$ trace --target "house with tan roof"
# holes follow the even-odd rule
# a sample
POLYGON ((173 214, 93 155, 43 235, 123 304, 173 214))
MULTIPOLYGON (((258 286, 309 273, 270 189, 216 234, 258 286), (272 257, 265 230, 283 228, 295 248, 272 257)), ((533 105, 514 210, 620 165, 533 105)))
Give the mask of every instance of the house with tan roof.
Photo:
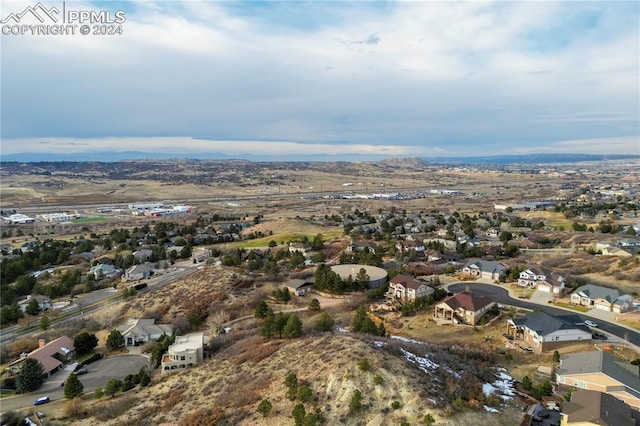
POLYGON ((436 322, 440 324, 462 324, 473 325, 477 324, 480 320, 496 303, 491 298, 486 296, 476 296, 468 291, 464 291, 446 298, 435 306, 433 315, 436 322))
POLYGON ((426 283, 417 280, 408 275, 403 274, 399 274, 390 279, 388 293, 401 302, 414 301, 418 298, 428 296, 434 292, 433 288, 426 285, 426 283))
POLYGON ((638 366, 633 365, 605 351, 592 351, 569 354, 561 357, 560 366, 556 373, 556 383, 561 387, 571 387, 583 390, 591 390, 606 393, 624 402, 636 410, 640 408, 640 380, 638 366))
POLYGON ((48 343, 43 339, 39 339, 39 347, 28 354, 24 354, 17 360, 9 364, 9 369, 12 374, 16 374, 20 371, 22 364, 28 357, 39 361, 42 365, 47 376, 57 371, 75 356, 75 347, 72 339, 66 336, 62 336, 48 343))
POLYGON ((162 374, 174 372, 192 367, 202 362, 204 358, 204 351, 205 337, 203 332, 198 332, 176 337, 175 342, 169 346, 167 353, 163 357, 161 363, 161 370, 162 374))

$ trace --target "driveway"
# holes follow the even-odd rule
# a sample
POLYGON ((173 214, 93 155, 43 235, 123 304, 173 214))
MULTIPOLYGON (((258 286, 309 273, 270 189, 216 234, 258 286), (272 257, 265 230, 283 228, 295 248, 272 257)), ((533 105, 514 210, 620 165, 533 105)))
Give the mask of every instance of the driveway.
MULTIPOLYGON (((88 373, 78 376, 81 382, 84 386, 84 392, 87 393, 93 392, 98 386, 104 388, 106 384, 109 380, 114 378, 122 380, 128 375, 138 373, 140 369, 148 364, 148 358, 143 356, 127 354, 121 355, 111 356, 87 365, 88 373)), ((75 364, 67 366, 64 370, 54 373, 45 383, 40 389, 32 393, 8 398, 4 398, 0 400, 0 408, 2 412, 24 408, 33 406, 34 400, 42 396, 49 396, 52 402, 64 399, 64 389, 62 385, 75 366, 75 364)), ((49 414, 48 405, 40 405, 38 410, 49 414)))
MULTIPOLYGON (((462 291, 469 287, 475 295, 491 297, 496 303, 519 307, 534 310, 541 310, 553 315, 564 315, 571 313, 579 315, 582 320, 593 318, 590 314, 582 314, 572 310, 568 310, 542 304, 538 304, 511 297, 506 289, 498 285, 465 282, 453 284, 447 286, 448 290, 455 293, 462 291)), ((599 329, 603 330, 631 343, 636 346, 640 346, 640 333, 633 330, 599 318, 596 322, 599 324, 599 329)))

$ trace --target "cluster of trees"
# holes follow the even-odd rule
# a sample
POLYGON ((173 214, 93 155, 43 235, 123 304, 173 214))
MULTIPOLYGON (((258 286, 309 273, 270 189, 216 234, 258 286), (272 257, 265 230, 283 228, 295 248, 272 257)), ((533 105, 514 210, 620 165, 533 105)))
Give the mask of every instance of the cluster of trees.
POLYGON ((74 346, 78 355, 86 354, 92 352, 98 344, 98 340, 95 334, 90 334, 87 332, 83 332, 74 337, 74 346))
POLYGON ((167 351, 169 346, 175 342, 175 336, 169 336, 165 334, 162 334, 159 339, 155 342, 151 351, 150 364, 154 369, 159 367, 161 363, 162 357, 167 351))
POLYGON ((403 316, 407 316, 412 315, 418 312, 426 310, 432 305, 436 302, 443 300, 446 296, 447 293, 446 290, 440 288, 436 288, 433 293, 427 296, 417 298, 413 301, 407 301, 403 304, 401 308, 401 312, 403 316))
POLYGON ((382 258, 384 254, 384 250, 382 246, 377 246, 375 250, 370 250, 367 246, 360 252, 349 254, 345 252, 342 253, 339 260, 341 264, 361 264, 374 266, 381 267, 383 263, 382 258))
POLYGON ((330 266, 323 264, 319 264, 314 275, 314 287, 319 290, 335 294, 340 294, 351 291, 363 291, 368 289, 370 278, 367 274, 365 269, 361 268, 354 280, 350 275, 347 280, 342 280, 338 274, 331 270, 330 266))
POLYGON ((151 380, 149 373, 146 368, 142 367, 138 373, 127 375, 123 381, 118 379, 112 379, 108 381, 104 389, 99 387, 94 390, 94 398, 99 399, 106 395, 107 396, 112 397, 120 391, 125 392, 133 388, 138 385, 142 387, 148 386, 151 380))
POLYGON ((356 313, 352 322, 352 331, 355 332, 370 334, 377 336, 386 336, 386 329, 383 322, 378 325, 369 317, 367 313, 367 309, 365 305, 360 305, 356 311, 356 313))
POLYGON ((278 289, 280 288, 273 290, 272 295, 276 301, 280 302, 285 303, 285 304, 290 302, 292 297, 288 289, 286 288, 278 289))
POLYGON ((263 301, 259 301, 255 308, 255 316, 264 320, 259 330, 260 333, 264 338, 269 339, 276 337, 281 338, 296 338, 302 335, 302 322, 298 315, 281 312, 274 314, 273 310, 263 301))
POLYGON ((124 346, 125 342, 125 339, 121 332, 117 329, 113 329, 109 334, 107 338, 106 345, 107 350, 113 350, 124 346))

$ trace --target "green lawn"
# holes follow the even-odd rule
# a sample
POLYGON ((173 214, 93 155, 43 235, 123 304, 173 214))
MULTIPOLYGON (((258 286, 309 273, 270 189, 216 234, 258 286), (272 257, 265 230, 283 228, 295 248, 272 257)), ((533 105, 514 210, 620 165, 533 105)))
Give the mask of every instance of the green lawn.
POLYGON ((84 218, 76 219, 72 220, 72 223, 87 223, 103 221, 107 220, 107 218, 101 217, 86 217, 88 218, 84 218))
MULTIPOLYGON (((283 241, 285 245, 290 241, 298 241, 302 240, 306 236, 310 242, 315 238, 316 234, 294 233, 285 233, 281 234, 276 234, 257 239, 228 243, 230 247, 245 248, 267 247, 270 241, 275 241, 280 245, 283 241)), ((336 229, 329 232, 322 234, 325 241, 343 235, 343 231, 340 229, 336 229)))
POLYGON ((585 312, 590 311, 588 307, 581 306, 568 303, 560 302, 555 302, 554 305, 557 306, 570 309, 581 312, 585 312))

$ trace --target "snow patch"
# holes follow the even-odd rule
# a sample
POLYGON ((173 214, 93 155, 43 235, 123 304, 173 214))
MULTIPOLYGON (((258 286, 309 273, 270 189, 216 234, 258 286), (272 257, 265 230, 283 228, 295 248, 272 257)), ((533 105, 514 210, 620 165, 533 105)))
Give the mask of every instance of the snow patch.
POLYGON ((337 332, 342 333, 348 333, 350 332, 346 329, 342 327, 337 327, 337 332))
POLYGON ((415 364, 417 364, 419 369, 426 373, 428 373, 438 368, 439 368, 439 364, 432 361, 425 357, 421 357, 417 356, 412 353, 401 348, 401 351, 405 357, 406 360, 415 364))
POLYGON ((483 393, 486 395, 495 394, 504 400, 508 400, 512 398, 515 394, 515 379, 506 373, 506 370, 503 368, 497 368, 496 379, 493 383, 485 383, 483 386, 483 393))
POLYGON ((494 413, 498 413, 500 411, 492 407, 490 407, 486 405, 484 405, 484 409, 488 412, 494 413))
POLYGON ((425 344, 424 342, 409 338, 408 338, 401 336, 391 335, 390 338, 395 339, 409 343, 415 343, 424 345, 425 344))
POLYGON ((374 346, 378 348, 380 348, 384 346, 385 344, 384 342, 378 341, 374 341, 373 343, 373 347, 374 346))

